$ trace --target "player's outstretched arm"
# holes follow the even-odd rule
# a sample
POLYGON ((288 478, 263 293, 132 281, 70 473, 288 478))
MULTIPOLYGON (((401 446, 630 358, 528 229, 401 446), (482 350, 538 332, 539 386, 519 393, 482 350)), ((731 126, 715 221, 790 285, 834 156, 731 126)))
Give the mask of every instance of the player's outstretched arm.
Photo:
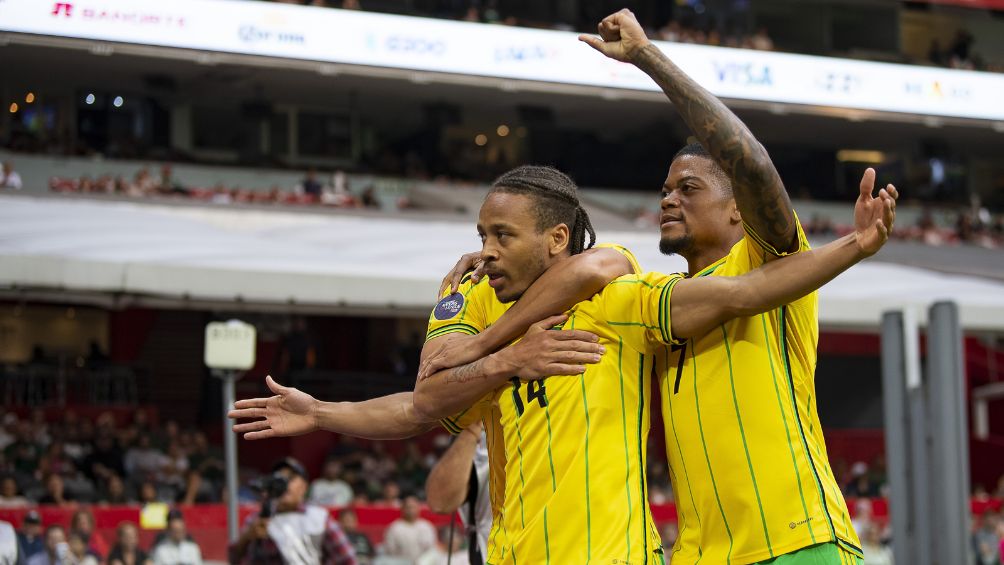
POLYGON ((744 221, 778 251, 794 251, 798 249, 795 220, 788 195, 767 152, 738 117, 727 108, 720 100, 689 77, 657 47, 649 41, 633 13, 624 9, 605 18, 599 25, 599 37, 583 35, 579 38, 608 57, 633 64, 653 78, 672 102, 690 129, 731 179, 737 205, 744 221))
POLYGON ((670 307, 672 332, 676 339, 685 339, 702 335, 716 326, 732 318, 749 316, 768 311, 794 301, 816 290, 859 261, 876 253, 887 241, 895 220, 895 203, 899 193, 892 184, 879 191, 878 198, 872 198, 876 171, 868 168, 860 184, 860 194, 855 206, 855 232, 819 248, 785 257, 737 277, 705 277, 682 280, 674 287, 670 307))
MULTIPOLYGON (((622 253, 613 248, 603 247, 588 250, 557 263, 542 274, 507 312, 486 330, 474 336, 464 336, 423 356, 417 379, 422 380, 443 369, 470 363, 491 353, 523 334, 537 321, 564 312, 576 304, 591 297, 617 277, 634 272, 632 265, 622 253)), ((449 283, 455 293, 461 274, 478 265, 479 255, 466 254, 443 282, 444 289, 449 283)), ((480 276, 476 269, 472 276, 480 276)))
POLYGON ((282 386, 268 376, 265 382, 275 395, 271 397, 239 400, 228 414, 229 418, 235 420, 257 419, 249 422, 237 423, 232 427, 235 433, 244 434, 244 439, 251 440, 300 435, 318 430, 323 430, 372 440, 400 439, 415 436, 435 426, 435 422, 421 419, 414 410, 412 392, 398 393, 361 402, 323 402, 296 388, 282 386))
MULTIPOLYGON (((598 362, 604 350, 595 334, 579 330, 548 331, 553 327, 564 322, 568 316, 561 315, 551 317, 531 326, 522 340, 513 345, 464 365, 439 371, 425 379, 418 380, 414 393, 415 409, 421 419, 432 420, 452 416, 472 406, 486 394, 494 390, 513 377, 524 379, 538 379, 550 376, 579 374, 585 371, 585 365, 598 362)), ((423 350, 423 356, 436 346, 434 342, 454 337, 458 339, 465 337, 452 334, 430 340, 423 350)))

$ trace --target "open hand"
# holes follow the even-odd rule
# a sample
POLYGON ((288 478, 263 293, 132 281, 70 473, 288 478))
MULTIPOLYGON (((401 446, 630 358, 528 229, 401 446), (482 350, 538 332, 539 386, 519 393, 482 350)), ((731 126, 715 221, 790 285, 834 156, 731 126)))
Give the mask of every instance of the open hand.
POLYGON ((295 388, 280 385, 267 375, 266 384, 275 395, 271 397, 239 400, 229 412, 228 417, 235 420, 254 418, 265 418, 257 421, 234 424, 233 431, 239 434, 243 433, 246 440, 252 440, 301 435, 318 429, 315 416, 315 409, 318 403, 314 397, 295 388))
POLYGON ((633 13, 625 8, 603 19, 598 26, 599 37, 584 34, 579 36, 579 39, 610 58, 623 62, 630 62, 638 51, 651 43, 647 37, 642 27, 633 13))
POLYGON ((899 195, 897 189, 891 184, 880 190, 877 197, 872 196, 876 176, 875 169, 867 168, 860 183, 860 193, 855 206, 854 216, 855 236, 861 252, 867 256, 875 254, 887 241, 894 226, 896 201, 899 195))

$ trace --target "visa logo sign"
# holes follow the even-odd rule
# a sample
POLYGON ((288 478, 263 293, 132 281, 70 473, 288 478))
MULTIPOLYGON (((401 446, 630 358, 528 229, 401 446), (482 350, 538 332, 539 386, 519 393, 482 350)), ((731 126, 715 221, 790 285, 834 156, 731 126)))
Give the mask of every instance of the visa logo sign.
POLYGON ((769 86, 773 86, 773 81, 770 67, 766 65, 755 64, 751 63, 723 63, 717 61, 713 62, 717 80, 721 83, 744 85, 769 86))

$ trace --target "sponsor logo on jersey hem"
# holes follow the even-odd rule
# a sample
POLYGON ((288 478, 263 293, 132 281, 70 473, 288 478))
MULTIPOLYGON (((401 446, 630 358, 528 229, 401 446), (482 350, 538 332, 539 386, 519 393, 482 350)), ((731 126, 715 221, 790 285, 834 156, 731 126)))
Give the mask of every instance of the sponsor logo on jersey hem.
POLYGON ((807 524, 807 523, 813 519, 813 517, 809 517, 809 518, 796 522, 791 522, 789 523, 789 527, 790 529, 794 529, 799 526, 807 524))

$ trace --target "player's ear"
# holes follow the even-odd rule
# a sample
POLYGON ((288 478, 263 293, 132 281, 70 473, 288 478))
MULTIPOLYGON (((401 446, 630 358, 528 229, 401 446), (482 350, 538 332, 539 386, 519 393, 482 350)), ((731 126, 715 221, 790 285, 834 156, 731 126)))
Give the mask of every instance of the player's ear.
POLYGON ((731 198, 729 202, 730 217, 730 221, 733 225, 740 224, 742 220, 741 214, 734 198, 731 198))
POLYGON ((569 245, 570 241, 570 234, 568 226, 564 223, 560 223, 549 230, 548 239, 549 237, 549 250, 551 256, 559 255, 565 252, 569 245))

